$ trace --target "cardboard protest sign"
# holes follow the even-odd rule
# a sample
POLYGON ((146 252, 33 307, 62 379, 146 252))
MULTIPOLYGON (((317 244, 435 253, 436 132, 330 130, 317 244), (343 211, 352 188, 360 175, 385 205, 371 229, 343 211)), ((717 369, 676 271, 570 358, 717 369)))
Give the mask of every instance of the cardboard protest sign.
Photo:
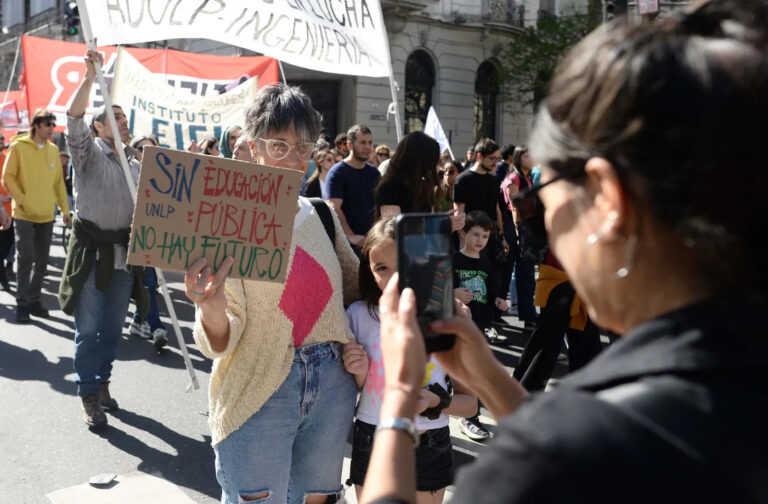
POLYGON ((121 49, 119 53, 112 90, 113 102, 121 104, 129 122, 129 128, 134 136, 150 134, 157 136, 160 146, 182 150, 191 139, 200 142, 207 135, 221 136, 223 129, 230 126, 243 124, 245 107, 253 102, 258 91, 256 78, 247 80, 230 91, 217 96, 197 96, 178 90, 150 72, 129 53, 121 49))
POLYGON ((284 283, 290 252, 292 234, 302 173, 297 171, 155 147, 145 147, 129 246, 128 263, 170 270, 184 271, 201 257, 206 257, 215 270, 229 255, 235 259, 229 273, 230 277, 284 283))
POLYGON ((112 45, 182 38, 207 38, 249 49, 303 67, 325 72, 375 77, 389 76, 387 41, 379 0, 291 0, 269 1, 239 0, 83 0, 92 21, 93 35, 103 44, 112 45))

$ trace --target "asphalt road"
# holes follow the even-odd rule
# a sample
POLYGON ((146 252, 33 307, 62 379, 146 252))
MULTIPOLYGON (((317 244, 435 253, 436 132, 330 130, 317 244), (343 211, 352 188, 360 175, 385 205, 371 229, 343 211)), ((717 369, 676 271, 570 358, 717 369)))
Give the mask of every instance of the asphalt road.
MULTIPOLYGON (((119 346, 110 388, 121 409, 109 415, 109 427, 98 433, 91 432, 82 421, 80 401, 76 394, 72 365, 73 351, 73 319, 57 309, 56 293, 65 258, 57 223, 44 290, 43 304, 52 310, 49 319, 34 319, 30 325, 14 324, 15 301, 11 294, 0 291, 0 443, 3 455, 0 459, 0 503, 87 504, 101 502, 115 504, 122 502, 205 503, 219 502, 220 491, 214 475, 214 459, 207 422, 207 390, 211 361, 201 355, 194 345, 191 332, 195 308, 183 295, 180 273, 166 273, 174 303, 201 389, 186 391, 190 381, 174 336, 170 334, 171 346, 161 353, 156 352, 149 342, 128 334, 128 322, 119 346), (89 478, 104 473, 117 474, 116 480, 102 489, 88 485, 89 478)), ((494 348, 497 355, 512 371, 526 338, 515 319, 510 318, 503 330, 513 343, 505 348, 494 348)), ((456 461, 459 466, 471 461, 484 447, 463 437, 453 419, 451 426, 456 461)), ((558 365, 558 374, 565 371, 564 366, 558 365)))

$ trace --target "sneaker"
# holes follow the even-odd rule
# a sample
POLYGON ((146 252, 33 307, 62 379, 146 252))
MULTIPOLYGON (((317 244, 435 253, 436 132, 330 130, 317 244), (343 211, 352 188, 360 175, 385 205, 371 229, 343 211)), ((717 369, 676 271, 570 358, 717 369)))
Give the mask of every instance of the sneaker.
POLYGON ((152 332, 153 343, 154 347, 158 350, 160 350, 168 344, 167 335, 167 331, 163 328, 157 328, 152 332))
POLYGON ((138 336, 145 339, 149 339, 152 337, 150 329, 148 324, 146 321, 142 322, 133 321, 130 326, 130 330, 129 331, 131 335, 138 336))
POLYGON ((29 308, 26 306, 17 305, 16 314, 16 323, 27 323, 31 322, 29 308))
POLYGON ((47 309, 45 309, 39 301, 37 301, 28 307, 29 314, 41 318, 49 318, 49 313, 47 309))
POLYGON ((490 434, 482 425, 476 417, 469 419, 461 419, 461 430, 463 434, 472 440, 477 441, 482 441, 490 438, 490 434))
POLYGON ((88 394, 82 399, 83 419, 88 426, 94 428, 99 428, 107 425, 107 418, 103 408, 99 402, 99 394, 88 394))
POLYGON ((507 337, 498 333, 498 332, 495 328, 491 327, 484 330, 484 333, 486 338, 490 344, 503 344, 507 342, 507 337))
POLYGON ((106 411, 111 411, 119 409, 118 402, 110 395, 109 388, 109 381, 101 381, 98 397, 100 406, 106 411))

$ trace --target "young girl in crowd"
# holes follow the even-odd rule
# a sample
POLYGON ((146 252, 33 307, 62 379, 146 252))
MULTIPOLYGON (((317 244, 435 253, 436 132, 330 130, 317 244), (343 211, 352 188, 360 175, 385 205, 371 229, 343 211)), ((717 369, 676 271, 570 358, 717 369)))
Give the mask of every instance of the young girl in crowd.
MULTIPOLYGON (((347 371, 353 374, 361 394, 356 413, 350 476, 350 481, 354 484, 359 498, 368 466, 384 390, 384 377, 380 343, 378 304, 382 291, 397 268, 397 253, 394 238, 394 219, 386 218, 374 225, 363 242, 361 266, 359 272, 360 293, 363 299, 352 304, 347 311, 351 328, 358 342, 345 345, 343 357, 347 371)), ((453 462, 448 415, 471 416, 477 412, 477 398, 462 391, 460 384, 452 382, 456 394, 451 395, 447 375, 435 359, 430 359, 427 365, 415 427, 420 432, 420 442, 416 452, 418 503, 442 503, 445 489, 453 480, 453 462)))

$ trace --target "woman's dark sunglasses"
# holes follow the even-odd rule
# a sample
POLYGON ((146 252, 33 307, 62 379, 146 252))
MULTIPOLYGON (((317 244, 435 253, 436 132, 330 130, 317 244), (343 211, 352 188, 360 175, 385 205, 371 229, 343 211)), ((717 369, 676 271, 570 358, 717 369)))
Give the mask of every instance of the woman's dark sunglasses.
POLYGON ((546 243, 547 239, 547 234, 544 219, 544 207, 538 195, 543 188, 558 181, 563 179, 574 178, 584 173, 584 163, 582 160, 579 164, 570 167, 560 172, 545 183, 531 187, 525 189, 512 198, 512 203, 516 210, 520 224, 529 235, 535 240, 541 243, 546 243))

